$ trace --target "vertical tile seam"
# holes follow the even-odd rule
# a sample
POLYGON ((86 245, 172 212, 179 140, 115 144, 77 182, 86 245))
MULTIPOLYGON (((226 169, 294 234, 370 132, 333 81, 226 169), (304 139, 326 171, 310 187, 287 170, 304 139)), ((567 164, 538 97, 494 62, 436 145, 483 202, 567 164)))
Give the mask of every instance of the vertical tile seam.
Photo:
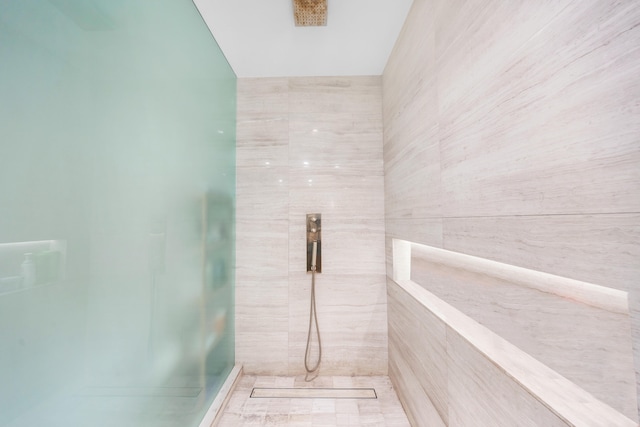
POLYGON ((293 372, 293 368, 291 364, 290 354, 291 350, 291 335, 292 331, 291 318, 291 312, 292 310, 290 297, 292 288, 291 277, 290 253, 291 247, 291 207, 290 203, 291 197, 291 166, 290 162, 291 156, 291 122, 290 118, 291 110, 290 88, 291 82, 291 78, 287 77, 285 86, 286 90, 287 106, 286 118, 287 122, 287 133, 286 137, 287 149, 287 202, 287 230, 288 235, 287 244, 287 252, 288 256, 287 269, 287 280, 288 284, 287 293, 287 307, 289 315, 288 324, 286 362, 287 372, 290 376, 293 372))

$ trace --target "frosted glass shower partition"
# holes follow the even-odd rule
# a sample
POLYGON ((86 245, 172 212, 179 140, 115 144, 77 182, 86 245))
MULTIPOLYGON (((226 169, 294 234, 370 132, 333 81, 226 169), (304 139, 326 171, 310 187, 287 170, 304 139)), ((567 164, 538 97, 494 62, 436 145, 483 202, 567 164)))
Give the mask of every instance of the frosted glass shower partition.
POLYGON ((233 323, 235 167, 235 76, 194 6, 189 0, 2 0, 0 10, 0 426, 108 427, 197 426, 233 365, 233 323))

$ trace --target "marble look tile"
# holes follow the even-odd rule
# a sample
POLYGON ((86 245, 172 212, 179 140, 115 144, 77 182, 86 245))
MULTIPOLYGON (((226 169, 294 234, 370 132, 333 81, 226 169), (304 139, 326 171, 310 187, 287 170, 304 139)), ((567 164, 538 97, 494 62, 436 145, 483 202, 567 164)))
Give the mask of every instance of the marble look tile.
POLYGON ((297 113, 290 115, 290 158, 292 170, 317 174, 342 175, 383 175, 382 154, 382 124, 380 115, 331 113, 297 113))
MULTIPOLYGON (((544 2, 536 7, 523 3, 490 0, 477 1, 415 1, 383 75, 385 158, 388 168, 399 170, 386 176, 387 220, 414 216, 412 211, 425 211, 425 201, 415 188, 441 182, 440 202, 447 246, 509 263, 529 266, 591 282, 630 290, 636 358, 640 362, 640 309, 635 262, 627 263, 638 247, 627 243, 614 248, 619 220, 604 216, 595 221, 580 219, 590 214, 637 214, 640 210, 640 154, 636 138, 640 114, 638 75, 640 64, 639 26, 640 10, 633 1, 576 1, 544 2), (417 141, 438 146, 440 180, 411 177, 410 172, 420 168, 412 151, 401 153, 417 141), (571 235, 577 227, 586 226, 581 237, 571 235), (596 243, 589 247, 590 232, 595 232, 596 243), (409 188, 399 184, 402 179, 415 185, 409 188), (478 218, 499 216, 512 218, 498 220, 478 218), (424 116, 431 107, 435 118, 424 116), (552 214, 557 218, 531 219, 552 214), (389 158, 397 159, 398 166, 390 164, 389 158), (432 120, 437 124, 435 129, 426 124, 432 120)), ((620 232, 633 236, 626 224, 620 232)))
POLYGON ((249 397, 251 389, 255 387, 271 387, 279 381, 301 388, 332 387, 346 379, 345 377, 334 377, 328 376, 318 377, 310 382, 304 382, 304 376, 276 377, 250 376, 245 382, 246 386, 236 388, 230 399, 229 405, 233 405, 233 409, 227 407, 223 415, 226 425, 237 427, 251 425, 306 426, 324 425, 331 426, 369 426, 410 427, 408 421, 388 378, 379 376, 367 377, 347 377, 354 385, 364 388, 375 388, 378 398, 369 400, 349 399, 273 399, 269 398, 255 399, 249 397))
POLYGON ((476 99, 476 94, 481 91, 488 85, 498 85, 497 78, 505 78, 496 71, 504 71, 512 61, 527 54, 523 46, 554 20, 560 12, 570 8, 572 2, 548 2, 542 7, 536 8, 524 4, 508 3, 486 0, 471 4, 461 0, 441 2, 435 24, 438 70, 437 70, 439 86, 444 91, 440 94, 442 107, 447 109, 456 104, 462 104, 468 98, 476 99))
MULTIPOLYGON (((640 244, 640 217, 636 214, 619 214, 615 215, 583 215, 456 218, 444 220, 445 247, 449 249, 578 279, 584 280, 610 287, 629 291, 629 305, 632 321, 632 339, 634 343, 634 359, 640 362, 640 301, 637 280, 640 274, 640 244)), ((636 396, 640 395, 640 390, 636 390, 636 396)))
MULTIPOLYGON (((431 104, 423 105, 409 105, 406 112, 402 112, 402 120, 385 119, 384 159, 385 173, 385 211, 387 216, 393 218, 419 218, 441 216, 440 163, 440 149, 437 137, 437 127, 435 110, 431 104)), ((432 100, 433 96, 426 94, 417 100, 432 100)))
MULTIPOLYGON (((440 80, 439 96, 452 96, 452 86, 465 91, 463 81, 471 81, 477 89, 464 92, 464 98, 441 109, 441 149, 444 214, 448 216, 543 214, 624 212, 640 212, 640 197, 636 187, 640 177, 640 154, 634 134, 639 124, 638 85, 634 75, 640 71, 640 50, 636 43, 640 30, 636 25, 640 12, 629 3, 593 2, 568 4, 563 10, 549 15, 549 22, 538 22, 544 29, 522 43, 520 54, 512 56, 502 67, 493 64, 470 63, 466 69, 486 70, 487 84, 474 81, 455 60, 454 66, 462 75, 454 79, 453 72, 443 72, 450 80, 440 80)), ((464 37, 468 50, 483 51, 476 38, 464 37)), ((512 15, 527 16, 530 8, 519 7, 505 21, 512 22, 512 15)))
POLYGON ((433 25, 433 2, 415 1, 385 70, 383 78, 385 188, 385 210, 387 218, 420 218, 435 217, 441 215, 440 200, 440 156, 438 134, 438 108, 436 88, 434 77, 435 53, 433 25))
POLYGON ((344 176, 316 175, 292 171, 290 174, 289 213, 295 217, 311 212, 318 212, 344 218, 362 217, 367 218, 380 218, 384 211, 383 176, 344 176))
MULTIPOLYGON (((614 425, 633 427, 636 423, 524 352, 412 281, 403 281, 396 284, 417 299, 421 305, 447 324, 449 393, 449 424, 453 425, 459 415, 471 419, 473 413, 466 409, 461 409, 458 416, 453 406, 458 404, 461 408, 474 403, 469 401, 478 397, 478 401, 487 398, 487 405, 492 405, 489 401, 496 398, 496 393, 500 393, 491 382, 505 384, 505 392, 499 395, 499 405, 494 407, 486 407, 483 417, 497 416, 501 419, 490 420, 488 424, 486 419, 478 425, 522 425, 517 422, 502 424, 502 416, 510 413, 509 417, 517 417, 523 404, 528 410, 533 408, 530 418, 536 423, 538 415, 543 419, 547 419, 549 414, 554 414, 567 422, 561 425, 607 426, 614 425), (501 377, 494 380, 493 375, 486 379, 474 380, 473 351, 488 363, 495 365, 493 371, 498 373, 501 377), (473 347, 472 352, 460 355, 453 355, 456 349, 448 344, 459 335, 462 341, 473 347), (463 371, 455 371, 453 364, 468 365, 469 371, 456 380, 461 386, 452 386, 453 377, 463 371), (473 383, 478 390, 470 399, 462 391, 473 383), (485 384, 486 396, 479 396, 485 384), (548 413, 538 414, 537 408, 541 408, 548 413), (539 403, 531 406, 531 399, 539 403), (459 358, 461 362, 456 362, 454 358, 459 358)), ((554 425, 540 421, 542 425, 554 425)), ((485 368, 481 366, 480 371, 485 373, 485 368)), ((463 421, 460 425, 468 425, 463 421)))
POLYGON ((238 332, 237 330, 235 351, 236 355, 236 363, 242 364, 244 372, 248 374, 274 374, 287 375, 287 365, 282 360, 288 360, 288 352, 289 334, 286 332, 266 333, 262 332, 238 332))
POLYGON ((322 113, 326 112, 337 113, 352 113, 381 114, 381 78, 377 76, 357 76, 355 77, 295 77, 289 78, 289 99, 291 111, 298 113, 322 113))
MULTIPOLYGON (((240 292, 242 300, 237 303, 240 318, 248 325, 262 318, 274 319, 272 323, 260 325, 263 336, 252 329, 236 336, 242 357, 251 362, 250 369, 262 372, 289 370, 289 360, 300 372, 308 319, 308 288, 310 279, 305 273, 304 219, 307 212, 322 212, 324 224, 323 237, 324 264, 334 275, 319 274, 319 295, 319 310, 325 314, 328 351, 326 369, 347 374, 358 372, 352 367, 363 366, 362 373, 386 373, 387 365, 384 277, 384 222, 381 110, 381 81, 379 77, 240 79, 238 102, 238 176, 237 180, 238 262, 238 283, 247 278, 247 288, 240 292), (282 308, 296 314, 283 349, 276 349, 267 341, 279 333, 282 308), (263 274, 269 283, 280 280, 284 271, 289 284, 288 302, 284 301, 277 284, 277 296, 266 295, 257 280, 263 274), (267 364, 258 366, 261 344, 267 348, 267 364), (257 354, 248 354, 252 344, 242 340, 253 340, 257 354), (265 307, 258 306, 261 298, 268 302, 265 307), (310 161, 304 158, 307 153, 315 154, 310 161), (286 223, 288 237, 281 234, 286 223), (275 363, 276 354, 280 358, 280 365, 275 363), (264 217, 275 219, 264 223, 264 217), (254 289, 257 295, 248 295, 254 289)), ((283 338, 277 335, 277 342, 282 344, 283 338)))
POLYGON ((289 166, 289 123, 287 119, 278 117, 274 118, 250 118, 244 119, 239 117, 237 123, 236 156, 237 165, 243 167, 284 166, 289 166))
MULTIPOLYGON (((386 333, 386 302, 385 279, 384 275, 366 275, 362 274, 344 275, 334 275, 321 273, 316 276, 316 301, 319 316, 325 316, 320 322, 330 330, 340 333, 349 331, 364 334, 368 332, 373 326, 382 333, 386 333)), ((290 331, 306 332, 308 323, 311 274, 293 274, 290 279, 289 298, 289 305, 290 331)))
MULTIPOLYGON (((343 274, 347 275, 360 274, 384 274, 384 266, 380 261, 384 256, 384 223, 382 218, 351 219, 323 213, 322 220, 322 239, 321 243, 322 265, 322 275, 327 274, 336 275, 343 274)), ((290 226, 290 234, 289 269, 291 273, 304 273, 306 269, 306 215, 296 217, 291 217, 289 222, 290 226)))
POLYGON ((216 426, 219 427, 236 427, 240 425, 241 425, 242 421, 241 415, 235 414, 227 413, 222 416, 222 418, 217 422, 216 426))
MULTIPOLYGON (((445 146, 442 151, 442 182, 443 212, 445 216, 458 217, 469 216, 531 215, 632 212, 639 211, 640 205, 634 183, 640 181, 640 175, 633 163, 640 163, 640 155, 636 151, 634 140, 625 142, 613 135, 609 141, 597 139, 593 133, 590 140, 585 138, 573 144, 561 146, 557 140, 545 146, 541 140, 531 141, 522 136, 517 136, 501 147, 496 146, 489 151, 468 140, 445 146), (578 164, 574 162, 575 157, 591 159, 578 164), (482 153, 476 151, 469 146, 479 148, 482 153)), ((464 141, 465 137, 457 136, 457 141, 464 141)))
MULTIPOLYGON (((368 375, 386 373, 386 297, 384 289, 384 275, 328 275, 320 274, 316 282, 316 301, 323 348, 322 374, 341 375, 368 375)), ((308 329, 309 316, 310 276, 302 274, 293 276, 290 283, 289 312, 290 351, 289 356, 290 374, 296 374, 303 372, 303 361, 308 329)))
POLYGON ((278 219, 287 218, 289 209, 288 196, 289 192, 288 181, 288 169, 281 167, 246 167, 238 166, 237 171, 236 202, 236 221, 265 219, 265 217, 278 219))
POLYGON ((636 398, 629 314, 614 313, 534 289, 516 285, 413 258, 412 263, 412 280, 422 285, 435 295, 584 389, 596 397, 632 419, 636 417, 636 398))
POLYGON ((412 368, 404 358, 402 352, 396 344, 396 340, 394 336, 390 334, 389 341, 389 374, 399 397, 404 406, 407 417, 411 422, 411 426, 422 427, 445 427, 446 425, 438 413, 429 396, 422 387, 414 373, 412 368))
MULTIPOLYGON (((387 372, 387 356, 386 339, 382 336, 374 336, 364 341, 360 341, 358 336, 351 336, 347 333, 342 340, 336 339, 331 336, 327 344, 323 343, 323 350, 322 361, 318 371, 320 375, 376 375, 387 372), (376 345, 375 337, 380 344, 376 345)), ((289 374, 300 375, 305 373, 304 358, 305 350, 306 332, 302 334, 294 334, 290 335, 293 344, 289 350, 289 374)), ((315 365, 317 358, 314 353, 310 353, 310 364, 315 365)))
MULTIPOLYGON (((415 103, 425 102, 423 98, 423 88, 433 85, 435 75, 434 68, 436 64, 435 57, 435 34, 433 30, 435 23, 434 2, 420 0, 413 3, 401 32, 398 37, 395 47, 388 61, 383 74, 383 113, 386 125, 391 124, 403 119, 404 113, 412 116, 410 128, 416 127, 414 107, 415 103)), ((429 117, 422 116, 423 121, 429 120, 429 117)), ((423 129, 418 124, 417 129, 423 129)))
POLYGON ((289 296, 288 285, 288 276, 276 277, 256 277, 250 280, 246 278, 236 286, 236 332, 263 332, 267 333, 288 332, 289 320, 288 300, 289 296))
POLYGON ((631 318, 631 332, 634 346, 633 353, 636 369, 636 394, 638 397, 638 404, 640 408, 640 371, 638 368, 638 361, 640 361, 640 292, 634 291, 629 294, 629 303, 631 318))
MULTIPOLYGON (((426 310, 422 309, 417 301, 390 281, 388 288, 388 319, 390 340, 393 346, 394 355, 403 359, 402 363, 411 367, 411 374, 427 394, 439 417, 444 423, 448 423, 447 363, 442 363, 446 358, 446 343, 445 324, 426 310)), ((411 398, 407 405, 414 411, 414 418, 417 418, 416 404, 421 407, 422 403, 411 398)), ((397 382, 403 382, 404 378, 395 377, 397 382)))
POLYGON ((640 214, 619 214, 615 215, 588 215, 534 216, 469 218, 447 218, 443 219, 444 237, 444 248, 451 250, 576 279, 623 290, 633 290, 640 275, 640 214))
POLYGON ((388 153, 394 142, 385 143, 385 211, 387 216, 391 218, 422 218, 437 217, 441 215, 440 162, 440 151, 438 146, 433 144, 426 144, 419 140, 417 140, 401 148, 400 156, 403 156, 403 161, 395 164, 388 162, 389 157, 388 153))
POLYGON ((237 249, 236 260, 236 280, 237 286, 247 286, 246 279, 252 280, 250 285, 260 285, 254 280, 257 278, 266 277, 270 278, 274 276, 281 278, 287 276, 289 268, 289 222, 285 219, 271 219, 267 221, 260 219, 245 220, 239 219, 236 225, 236 245, 237 249))
MULTIPOLYGON (((410 424, 389 378, 385 376, 376 376, 370 377, 371 381, 371 386, 375 388, 381 410, 384 417, 384 422, 387 427, 410 427, 410 424)), ((356 377, 356 381, 362 379, 362 377, 356 377)), ((367 387, 365 382, 363 386, 367 387)))
POLYGON ((289 111, 289 98, 288 94, 289 90, 288 78, 241 78, 237 80, 237 111, 238 119, 243 119, 247 117, 266 116, 275 116, 286 117, 289 111))

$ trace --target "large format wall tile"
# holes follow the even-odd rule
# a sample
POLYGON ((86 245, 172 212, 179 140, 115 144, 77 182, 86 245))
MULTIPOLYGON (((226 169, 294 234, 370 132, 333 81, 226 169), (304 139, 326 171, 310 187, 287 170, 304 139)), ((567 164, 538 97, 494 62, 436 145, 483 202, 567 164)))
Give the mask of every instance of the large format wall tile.
POLYGON ((284 167, 237 167, 236 190, 239 201, 236 206, 236 217, 238 221, 270 218, 279 219, 287 218, 289 209, 288 198, 289 193, 288 180, 288 169, 284 167))
POLYGON ((342 176, 319 174, 310 174, 303 172, 292 171, 290 174, 289 209, 290 214, 299 217, 311 212, 321 211, 321 213, 344 219, 350 219, 359 217, 372 218, 383 218, 384 206, 383 182, 384 178, 378 175, 342 176))
MULTIPOLYGON (((413 298, 389 280, 388 289, 388 302, 389 335, 392 344, 394 363, 400 366, 405 365, 410 369, 410 377, 420 384, 421 390, 419 394, 410 397, 405 401, 414 420, 424 416, 420 414, 423 407, 433 405, 437 412, 439 418, 448 424, 448 403, 445 324, 426 310, 413 298)), ((404 375, 395 380, 404 384, 412 379, 404 375)), ((426 418, 419 423, 427 422, 426 418)))
POLYGON ((437 107, 435 100, 425 99, 422 88, 427 88, 435 83, 436 75, 434 71, 435 63, 435 34, 433 30, 435 23, 434 2, 423 0, 415 0, 409 12, 405 23, 387 63, 383 75, 383 109, 385 132, 389 125, 395 125, 397 120, 402 120, 403 114, 409 114, 412 120, 405 122, 408 130, 416 127, 412 103, 423 105, 431 104, 437 107))
POLYGON ((319 113, 290 114, 290 151, 291 167, 292 171, 343 176, 344 175, 383 175, 382 158, 382 146, 380 138, 382 130, 382 125, 379 114, 319 113))
MULTIPOLYGON (((335 275, 322 273, 316 276, 316 294, 318 318, 323 349, 322 375, 332 375, 342 372, 353 372, 359 375, 371 375, 377 372, 386 371, 387 336, 385 275, 355 275, 341 274, 335 275)), ((290 374, 299 374, 304 372, 302 362, 304 358, 309 322, 310 274, 299 273, 291 275, 289 292, 290 374)))
POLYGON ((243 369, 256 374, 271 375, 287 375, 287 365, 282 360, 287 360, 288 354, 289 336, 288 332, 277 332, 273 333, 257 332, 244 332, 236 331, 236 363, 243 365, 243 369))
POLYGON ((449 421, 448 426, 455 427, 480 426, 511 427, 515 426, 524 427, 565 427, 570 424, 563 421, 541 402, 536 399, 464 339, 448 327, 447 332, 447 351, 449 407, 449 421))
POLYGON ((288 273, 289 231, 288 221, 281 219, 266 219, 256 215, 258 219, 244 220, 238 220, 236 227, 236 245, 243 249, 236 254, 236 271, 240 278, 271 277, 286 277, 288 273))
MULTIPOLYGON (((512 62, 527 55, 525 44, 556 19, 558 14, 577 1, 546 1, 533 7, 520 3, 486 0, 470 2, 462 0, 446 1, 440 0, 434 28, 436 44, 437 66, 437 76, 439 87, 439 105, 444 112, 462 105, 468 107, 459 119, 464 120, 471 114, 484 112, 470 104, 478 101, 480 93, 484 95, 492 89, 493 96, 500 96, 512 89, 508 87, 499 87, 505 81, 497 81, 495 76, 509 68, 512 62)), ((527 86, 527 82, 516 82, 527 86)))
POLYGON ((240 275, 241 279, 236 286, 236 301, 241 301, 236 306, 236 332, 239 336, 236 341, 236 360, 241 362, 248 371, 253 372, 286 374, 286 369, 283 369, 282 360, 287 355, 289 322, 288 317, 288 278, 285 273, 281 276, 260 276, 252 278, 240 275))
POLYGON ((640 79, 640 5, 634 0, 541 1, 534 5, 527 2, 415 0, 383 75, 383 96, 387 273, 392 278, 390 259, 392 236, 409 240, 424 239, 424 220, 441 220, 441 228, 430 227, 432 245, 629 291, 636 374, 640 379, 640 307, 638 215, 640 211, 640 79))
MULTIPOLYGON (((547 6, 549 22, 538 22, 544 31, 531 27, 532 37, 524 37, 516 52, 510 42, 496 43, 491 34, 477 38, 474 33, 456 39, 460 45, 455 49, 447 47, 447 52, 460 51, 476 52, 450 64, 443 61, 438 93, 441 103, 440 120, 442 159, 443 204, 445 216, 633 212, 640 212, 640 196, 636 190, 640 177, 640 155, 636 134, 638 128, 640 85, 635 77, 640 71, 640 30, 637 26, 638 13, 630 2, 615 5, 611 2, 592 1, 566 4, 562 11, 555 13, 556 6, 547 6), (479 56, 484 44, 505 48, 507 53, 479 56), (444 100, 466 83, 475 86, 462 89, 465 95, 454 101, 444 100), (478 70, 458 78, 450 68, 478 70), (474 82, 476 74, 485 74, 485 79, 474 82)), ((495 26, 480 15, 471 14, 473 23, 481 22, 483 28, 492 33, 503 25, 495 26)), ((510 11, 504 22, 511 22, 513 17, 527 12, 521 6, 518 11, 510 11)), ((516 38, 521 32, 508 29, 516 38)), ((467 28, 470 33, 475 27, 471 24, 467 28)))
POLYGON ((351 375, 387 374, 386 298, 384 272, 384 198, 382 154, 381 81, 379 77, 326 78, 240 79, 238 102, 238 142, 237 319, 238 324, 237 361, 244 364, 245 372, 278 375, 304 373, 303 361, 309 317, 310 287, 311 276, 306 273, 306 213, 322 213, 322 252, 323 272, 317 275, 317 304, 323 344, 322 374, 351 375))
POLYGON ((640 214, 618 214, 610 215, 507 216, 503 217, 447 218, 443 219, 444 248, 450 250, 490 259, 623 290, 634 290, 640 276, 640 233, 640 214))
POLYGON ((411 218, 418 219, 441 216, 440 179, 440 151, 438 141, 438 123, 437 80, 434 72, 435 62, 435 38, 432 30, 434 17, 432 1, 415 1, 388 63, 383 77, 385 194, 385 214, 387 219, 411 218))
POLYGON ((411 267, 411 279, 444 301, 451 305, 601 400, 630 418, 636 418, 636 397, 629 317, 628 313, 614 312, 575 301, 571 299, 490 277, 438 264, 414 256, 411 267))
MULTIPOLYGON (((464 427, 469 426, 636 426, 636 422, 615 410, 504 339, 489 330, 411 280, 394 281, 388 278, 390 375, 411 421, 418 426, 443 425, 464 427), (443 404, 446 411, 444 421, 442 410, 443 404)), ((468 277, 473 283, 479 278, 468 277)))
MULTIPOLYGON (((376 274, 385 275, 385 266, 379 261, 384 260, 384 223, 382 219, 378 218, 371 219, 367 218, 348 220, 343 219, 335 215, 323 215, 321 250, 322 258, 322 274, 376 274)), ((296 215, 290 219, 290 243, 289 260, 290 272, 306 272, 306 232, 305 216, 296 215)))
POLYGON ((245 167, 257 167, 272 166, 287 167, 289 163, 289 155, 288 134, 289 122, 287 118, 279 117, 247 117, 237 123, 237 134, 236 159, 238 166, 245 167))
POLYGON ((411 425, 417 427, 445 427, 446 425, 440 416, 428 394, 423 388, 419 380, 415 375, 414 371, 397 344, 399 340, 391 333, 389 339, 389 375, 394 385, 395 390, 402 403, 408 418, 411 422, 411 425))
POLYGON ((351 113, 380 115, 382 110, 381 97, 381 78, 377 76, 364 76, 360 77, 301 77, 289 78, 289 93, 290 111, 294 113, 351 113))
POLYGON ((271 78, 267 79, 259 78, 244 78, 238 79, 237 96, 237 100, 238 122, 248 117, 252 117, 268 115, 273 116, 286 116, 289 112, 289 78, 271 78))

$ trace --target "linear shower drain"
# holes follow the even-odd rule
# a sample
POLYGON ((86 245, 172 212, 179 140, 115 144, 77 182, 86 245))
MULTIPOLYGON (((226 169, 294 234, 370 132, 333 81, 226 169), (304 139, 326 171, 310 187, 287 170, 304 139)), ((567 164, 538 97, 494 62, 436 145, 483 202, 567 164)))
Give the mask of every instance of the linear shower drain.
POLYGON ((250 398, 316 398, 339 399, 378 399, 374 388, 253 388, 250 398))

